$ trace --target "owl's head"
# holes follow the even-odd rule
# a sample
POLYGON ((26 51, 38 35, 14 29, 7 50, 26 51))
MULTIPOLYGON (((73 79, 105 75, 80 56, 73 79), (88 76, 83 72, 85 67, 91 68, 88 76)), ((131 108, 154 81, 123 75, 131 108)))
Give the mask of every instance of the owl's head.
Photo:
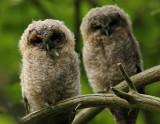
POLYGON ((63 22, 57 20, 47 19, 43 21, 33 21, 24 32, 21 38, 19 45, 21 51, 24 52, 31 49, 32 50, 37 50, 49 52, 52 52, 56 50, 61 50, 74 49, 74 39, 73 35, 69 30, 64 24, 63 22))
POLYGON ((124 30, 128 30, 128 32, 131 28, 129 19, 127 14, 121 9, 115 5, 107 5, 109 6, 98 7, 90 10, 87 15, 83 18, 83 23, 82 21, 81 28, 82 36, 86 39, 91 35, 96 37, 97 36, 101 36, 108 37, 115 36, 113 35, 118 33, 117 32, 124 30))

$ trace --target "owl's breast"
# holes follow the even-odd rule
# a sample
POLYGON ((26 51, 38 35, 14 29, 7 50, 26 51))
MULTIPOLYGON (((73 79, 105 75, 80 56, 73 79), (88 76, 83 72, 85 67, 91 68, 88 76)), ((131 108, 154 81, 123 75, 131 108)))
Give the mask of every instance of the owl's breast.
POLYGON ((83 59, 86 71, 89 78, 89 80, 93 88, 97 92, 102 91, 100 90, 104 91, 110 87, 111 86, 113 86, 117 84, 121 81, 123 80, 122 76, 117 66, 117 63, 122 63, 122 64, 125 68, 128 74, 131 75, 135 73, 135 66, 132 62, 132 64, 129 62, 135 59, 133 57, 128 55, 128 52, 130 55, 130 50, 128 45, 127 47, 127 44, 119 42, 119 44, 117 44, 115 40, 115 42, 112 41, 112 42, 109 46, 108 43, 103 42, 102 44, 97 46, 93 45, 89 45, 85 44, 83 50, 83 59))

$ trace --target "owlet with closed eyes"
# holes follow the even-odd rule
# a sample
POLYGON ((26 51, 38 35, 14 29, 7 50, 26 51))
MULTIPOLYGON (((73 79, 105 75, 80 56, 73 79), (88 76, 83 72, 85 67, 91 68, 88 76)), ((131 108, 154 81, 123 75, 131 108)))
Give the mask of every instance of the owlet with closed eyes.
MULTIPOLYGON (((91 86, 95 92, 109 92, 110 88, 120 83, 123 79, 121 74, 117 66, 117 63, 122 63, 126 70, 129 76, 133 75, 140 72, 142 68, 141 63, 141 56, 139 47, 138 43, 135 38, 132 31, 131 23, 127 14, 121 9, 117 6, 113 5, 109 5, 107 6, 99 7, 91 9, 83 19, 81 26, 81 32, 83 39, 83 60, 86 72, 91 86)), ((134 110, 130 111, 126 109, 117 106, 115 107, 111 107, 110 109, 112 113, 115 117, 117 124, 134 124, 137 116, 138 110, 134 110)))
MULTIPOLYGON (((61 21, 49 19, 42 21, 41 20, 37 21, 33 21, 24 32, 19 43, 20 51, 22 55, 22 69, 20 78, 21 78, 22 95, 25 103, 26 108, 29 113, 39 110, 46 107, 55 105, 58 102, 65 99, 79 95, 80 89, 80 77, 79 64, 78 55, 75 51, 75 43, 73 34, 71 32, 61 21)), ((70 124, 72 119, 72 112, 68 112, 70 113, 65 113, 61 115, 57 121, 47 120, 43 123, 50 124, 70 124)))

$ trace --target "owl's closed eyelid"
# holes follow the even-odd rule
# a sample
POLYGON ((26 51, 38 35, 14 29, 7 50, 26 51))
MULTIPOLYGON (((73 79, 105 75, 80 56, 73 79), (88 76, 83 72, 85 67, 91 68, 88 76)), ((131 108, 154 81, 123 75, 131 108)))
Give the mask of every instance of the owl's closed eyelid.
POLYGON ((62 32, 53 32, 51 36, 50 35, 50 39, 54 41, 55 40, 60 40, 65 38, 65 34, 62 32))
POLYGON ((28 41, 29 46, 31 43, 31 45, 35 46, 42 43, 43 41, 43 39, 35 34, 30 34, 27 39, 28 41))
MULTIPOLYGON (((113 5, 106 5, 108 6, 99 7, 90 10, 83 20, 81 27, 81 32, 83 40, 83 61, 86 72, 91 86, 95 92, 99 91, 103 91, 106 89, 110 89, 110 86, 114 86, 118 84, 123 80, 122 76, 117 70, 116 62, 117 63, 121 62, 126 68, 126 71, 129 76, 136 74, 136 69, 135 65, 140 65, 141 60, 140 51, 136 41, 132 33, 131 28, 130 21, 127 14, 117 6, 113 5), (92 27, 86 23, 89 20, 91 24, 95 22, 102 24, 102 29, 98 30, 85 30, 89 27, 92 27), (93 17, 95 19, 90 21, 93 17)), ((113 115, 117 124, 135 124, 138 113, 138 110, 133 109, 129 111, 126 109, 119 106, 115 106, 110 108, 113 115)))
POLYGON ((103 27, 100 25, 93 25, 92 28, 96 30, 101 29, 103 27))

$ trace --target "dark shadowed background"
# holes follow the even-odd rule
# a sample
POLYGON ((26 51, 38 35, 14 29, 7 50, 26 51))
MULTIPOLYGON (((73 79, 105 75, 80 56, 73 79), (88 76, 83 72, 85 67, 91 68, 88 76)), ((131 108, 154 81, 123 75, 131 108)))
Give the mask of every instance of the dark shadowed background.
MULTIPOLYGON (((63 20, 66 25, 75 33, 76 41, 76 49, 81 57, 81 51, 82 45, 81 36, 79 32, 79 25, 81 22, 82 18, 87 12, 87 11, 93 7, 98 6, 110 4, 117 4, 122 8, 130 15, 133 25, 133 30, 136 37, 140 44, 144 62, 144 69, 160 64, 160 0, 1 0, 0 3, 0 124, 16 124, 14 116, 22 117, 24 114, 24 110, 21 98, 20 82, 19 78, 21 62, 21 59, 18 48, 18 43, 21 35, 28 24, 35 20, 50 18, 55 19, 63 20)), ((160 113, 156 112, 144 112, 142 111, 139 115, 137 124, 160 124, 160 113)), ((112 124, 113 120, 110 114, 106 112, 102 112, 88 124, 112 124)), ((81 62, 81 84, 82 94, 92 93, 91 89, 88 84, 87 78, 86 78, 84 70, 81 62)), ((146 93, 152 95, 160 97, 160 82, 151 85, 146 87, 146 93)))

